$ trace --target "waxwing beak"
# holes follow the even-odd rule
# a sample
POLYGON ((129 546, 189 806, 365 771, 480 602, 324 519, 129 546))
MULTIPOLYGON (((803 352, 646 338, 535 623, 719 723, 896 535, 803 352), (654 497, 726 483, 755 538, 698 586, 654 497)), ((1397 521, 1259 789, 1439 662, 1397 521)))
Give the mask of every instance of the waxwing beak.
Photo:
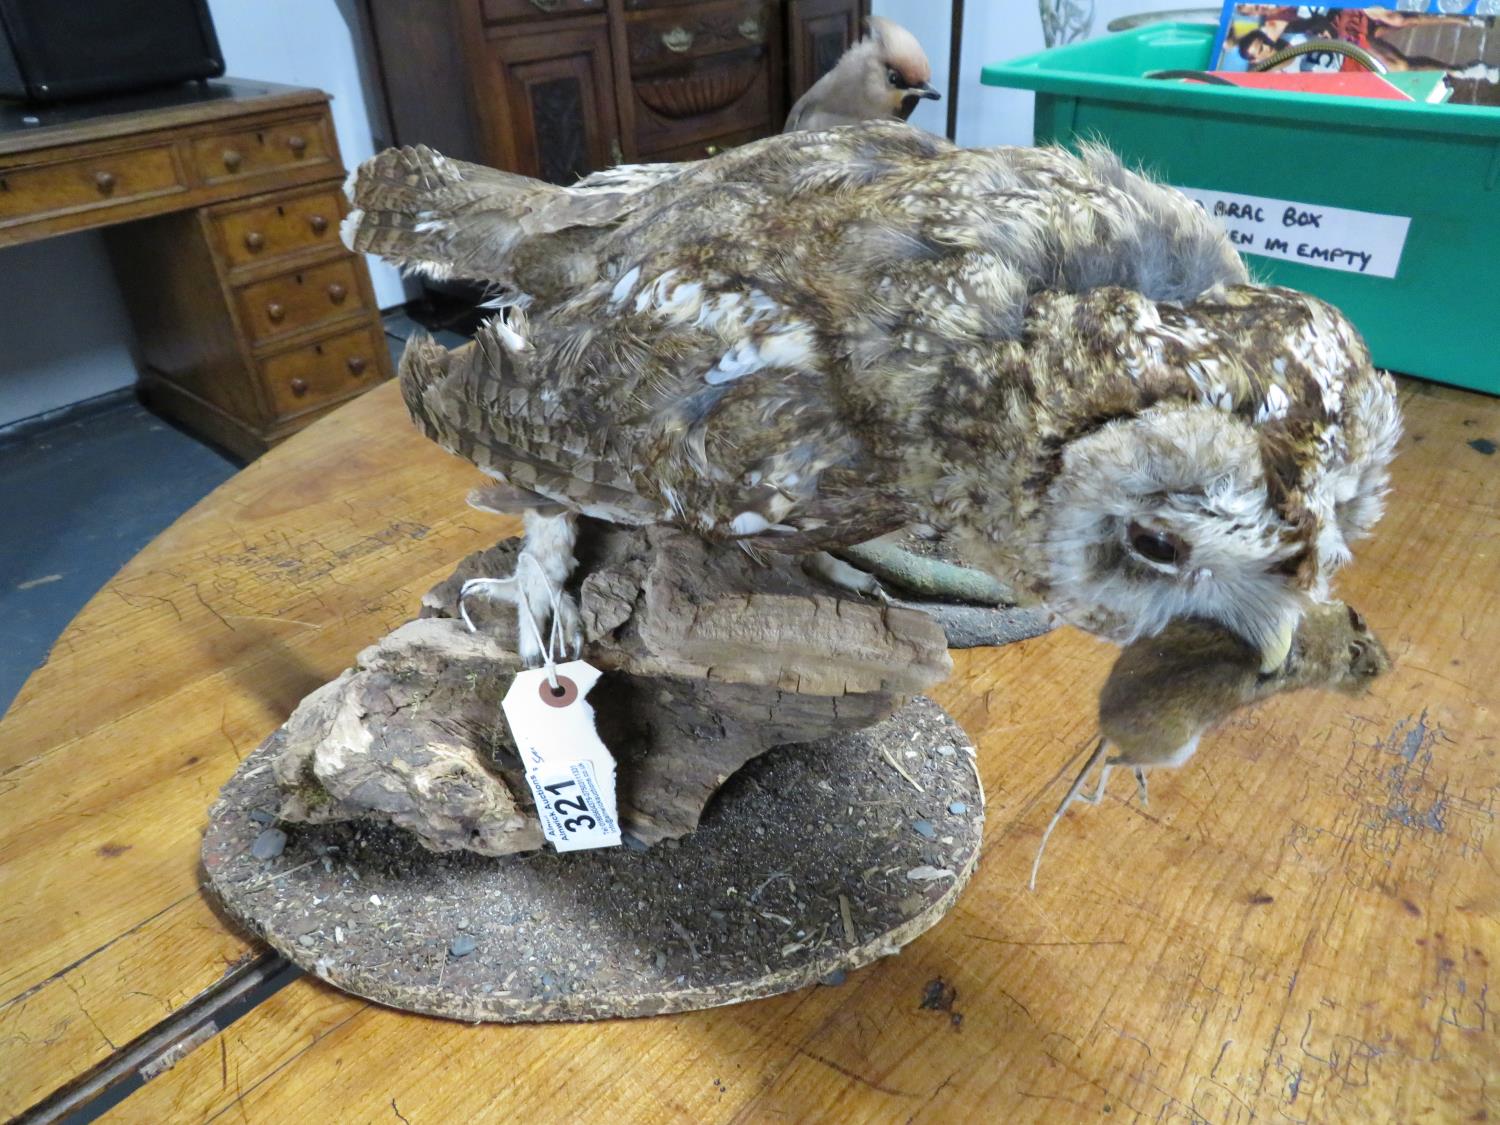
POLYGON ((920 99, 940 100, 942 95, 931 83, 924 82, 920 87, 911 87, 910 92, 920 99))

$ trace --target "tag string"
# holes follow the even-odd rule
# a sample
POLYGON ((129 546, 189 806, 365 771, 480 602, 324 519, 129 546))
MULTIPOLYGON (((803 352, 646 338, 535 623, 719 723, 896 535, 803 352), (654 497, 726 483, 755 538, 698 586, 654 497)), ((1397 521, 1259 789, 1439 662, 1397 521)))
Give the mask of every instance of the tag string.
POLYGON ((547 590, 552 610, 550 627, 545 640, 525 596, 515 596, 514 601, 520 612, 521 619, 530 630, 543 654, 545 672, 550 687, 555 691, 561 690, 556 671, 556 657, 564 643, 562 635, 560 592, 535 557, 523 552, 518 556, 516 571, 507 579, 471 579, 461 588, 458 606, 461 618, 470 632, 478 631, 467 612, 465 601, 472 585, 492 583, 497 584, 518 583, 522 564, 529 562, 541 578, 547 590))

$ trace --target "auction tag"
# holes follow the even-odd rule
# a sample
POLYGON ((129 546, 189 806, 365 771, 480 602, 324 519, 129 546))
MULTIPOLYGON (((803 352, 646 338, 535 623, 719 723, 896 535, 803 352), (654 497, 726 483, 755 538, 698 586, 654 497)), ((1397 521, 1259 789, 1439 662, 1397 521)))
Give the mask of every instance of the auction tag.
POLYGON ((501 704, 524 764, 544 834, 559 852, 620 845, 621 841, 617 809, 615 761, 596 733, 593 709, 584 698, 602 674, 582 660, 555 665, 558 687, 554 689, 544 668, 517 673, 501 704))

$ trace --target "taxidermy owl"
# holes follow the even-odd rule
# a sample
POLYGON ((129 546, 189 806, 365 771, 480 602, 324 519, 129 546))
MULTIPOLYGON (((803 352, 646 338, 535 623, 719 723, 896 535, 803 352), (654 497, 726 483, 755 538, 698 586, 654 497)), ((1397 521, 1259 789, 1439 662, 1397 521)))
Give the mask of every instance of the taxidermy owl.
POLYGON ((940 94, 931 84, 931 64, 917 39, 901 25, 879 17, 869 19, 869 35, 846 51, 835 65, 799 98, 790 112, 783 131, 817 130, 882 118, 908 119, 921 99, 940 99, 940 94))
MULTIPOLYGON (((973 564, 1085 630, 1125 643, 1187 615, 1223 622, 1278 664, 1300 615, 1378 518, 1400 422, 1392 381, 1374 370, 1358 332, 1333 308, 1303 293, 1251 284, 1228 239, 1182 194, 1128 171, 1103 149, 964 149, 898 122, 771 137, 698 163, 623 167, 562 188, 451 160, 423 148, 385 151, 355 172, 345 242, 413 269, 490 281, 507 311, 456 352, 414 339, 401 362, 401 385, 413 418, 430 437, 502 481, 527 514, 528 547, 549 585, 508 591, 540 616, 571 570, 574 513, 624 524, 668 523, 757 551, 822 552, 908 528, 935 528, 973 564)), ((572 605, 564 598, 558 615, 573 630, 572 605)))

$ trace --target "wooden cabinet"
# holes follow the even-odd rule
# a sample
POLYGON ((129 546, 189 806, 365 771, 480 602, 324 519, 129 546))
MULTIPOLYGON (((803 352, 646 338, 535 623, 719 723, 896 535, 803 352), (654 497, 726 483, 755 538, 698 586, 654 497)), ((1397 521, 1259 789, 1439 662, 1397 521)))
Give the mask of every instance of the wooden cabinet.
POLYGON ((789 58, 791 97, 793 102, 834 65, 840 56, 859 38, 861 17, 868 13, 860 11, 846 0, 788 0, 789 58))
POLYGON ((608 30, 598 20, 560 30, 545 28, 518 33, 509 28, 497 28, 485 38, 489 73, 484 76, 500 86, 493 113, 484 113, 495 150, 505 154, 504 168, 560 184, 571 183, 590 172, 617 162, 621 151, 608 30))
POLYGON ((857 38, 869 0, 365 0, 364 18, 388 110, 389 143, 424 143, 450 155, 561 183, 625 160, 679 160, 696 158, 779 131, 792 102, 857 38))
MULTIPOLYGON (((160 91, 149 108, 133 97, 36 109, 0 107, 0 247, 101 226, 133 325, 141 394, 159 410, 241 456, 252 457, 392 372, 377 308, 363 260, 346 252, 337 235, 347 204, 341 188, 344 172, 324 93, 228 79, 160 91)), ((603 38, 595 52, 608 65, 603 38)), ((588 158, 608 155, 596 144, 588 158)))

